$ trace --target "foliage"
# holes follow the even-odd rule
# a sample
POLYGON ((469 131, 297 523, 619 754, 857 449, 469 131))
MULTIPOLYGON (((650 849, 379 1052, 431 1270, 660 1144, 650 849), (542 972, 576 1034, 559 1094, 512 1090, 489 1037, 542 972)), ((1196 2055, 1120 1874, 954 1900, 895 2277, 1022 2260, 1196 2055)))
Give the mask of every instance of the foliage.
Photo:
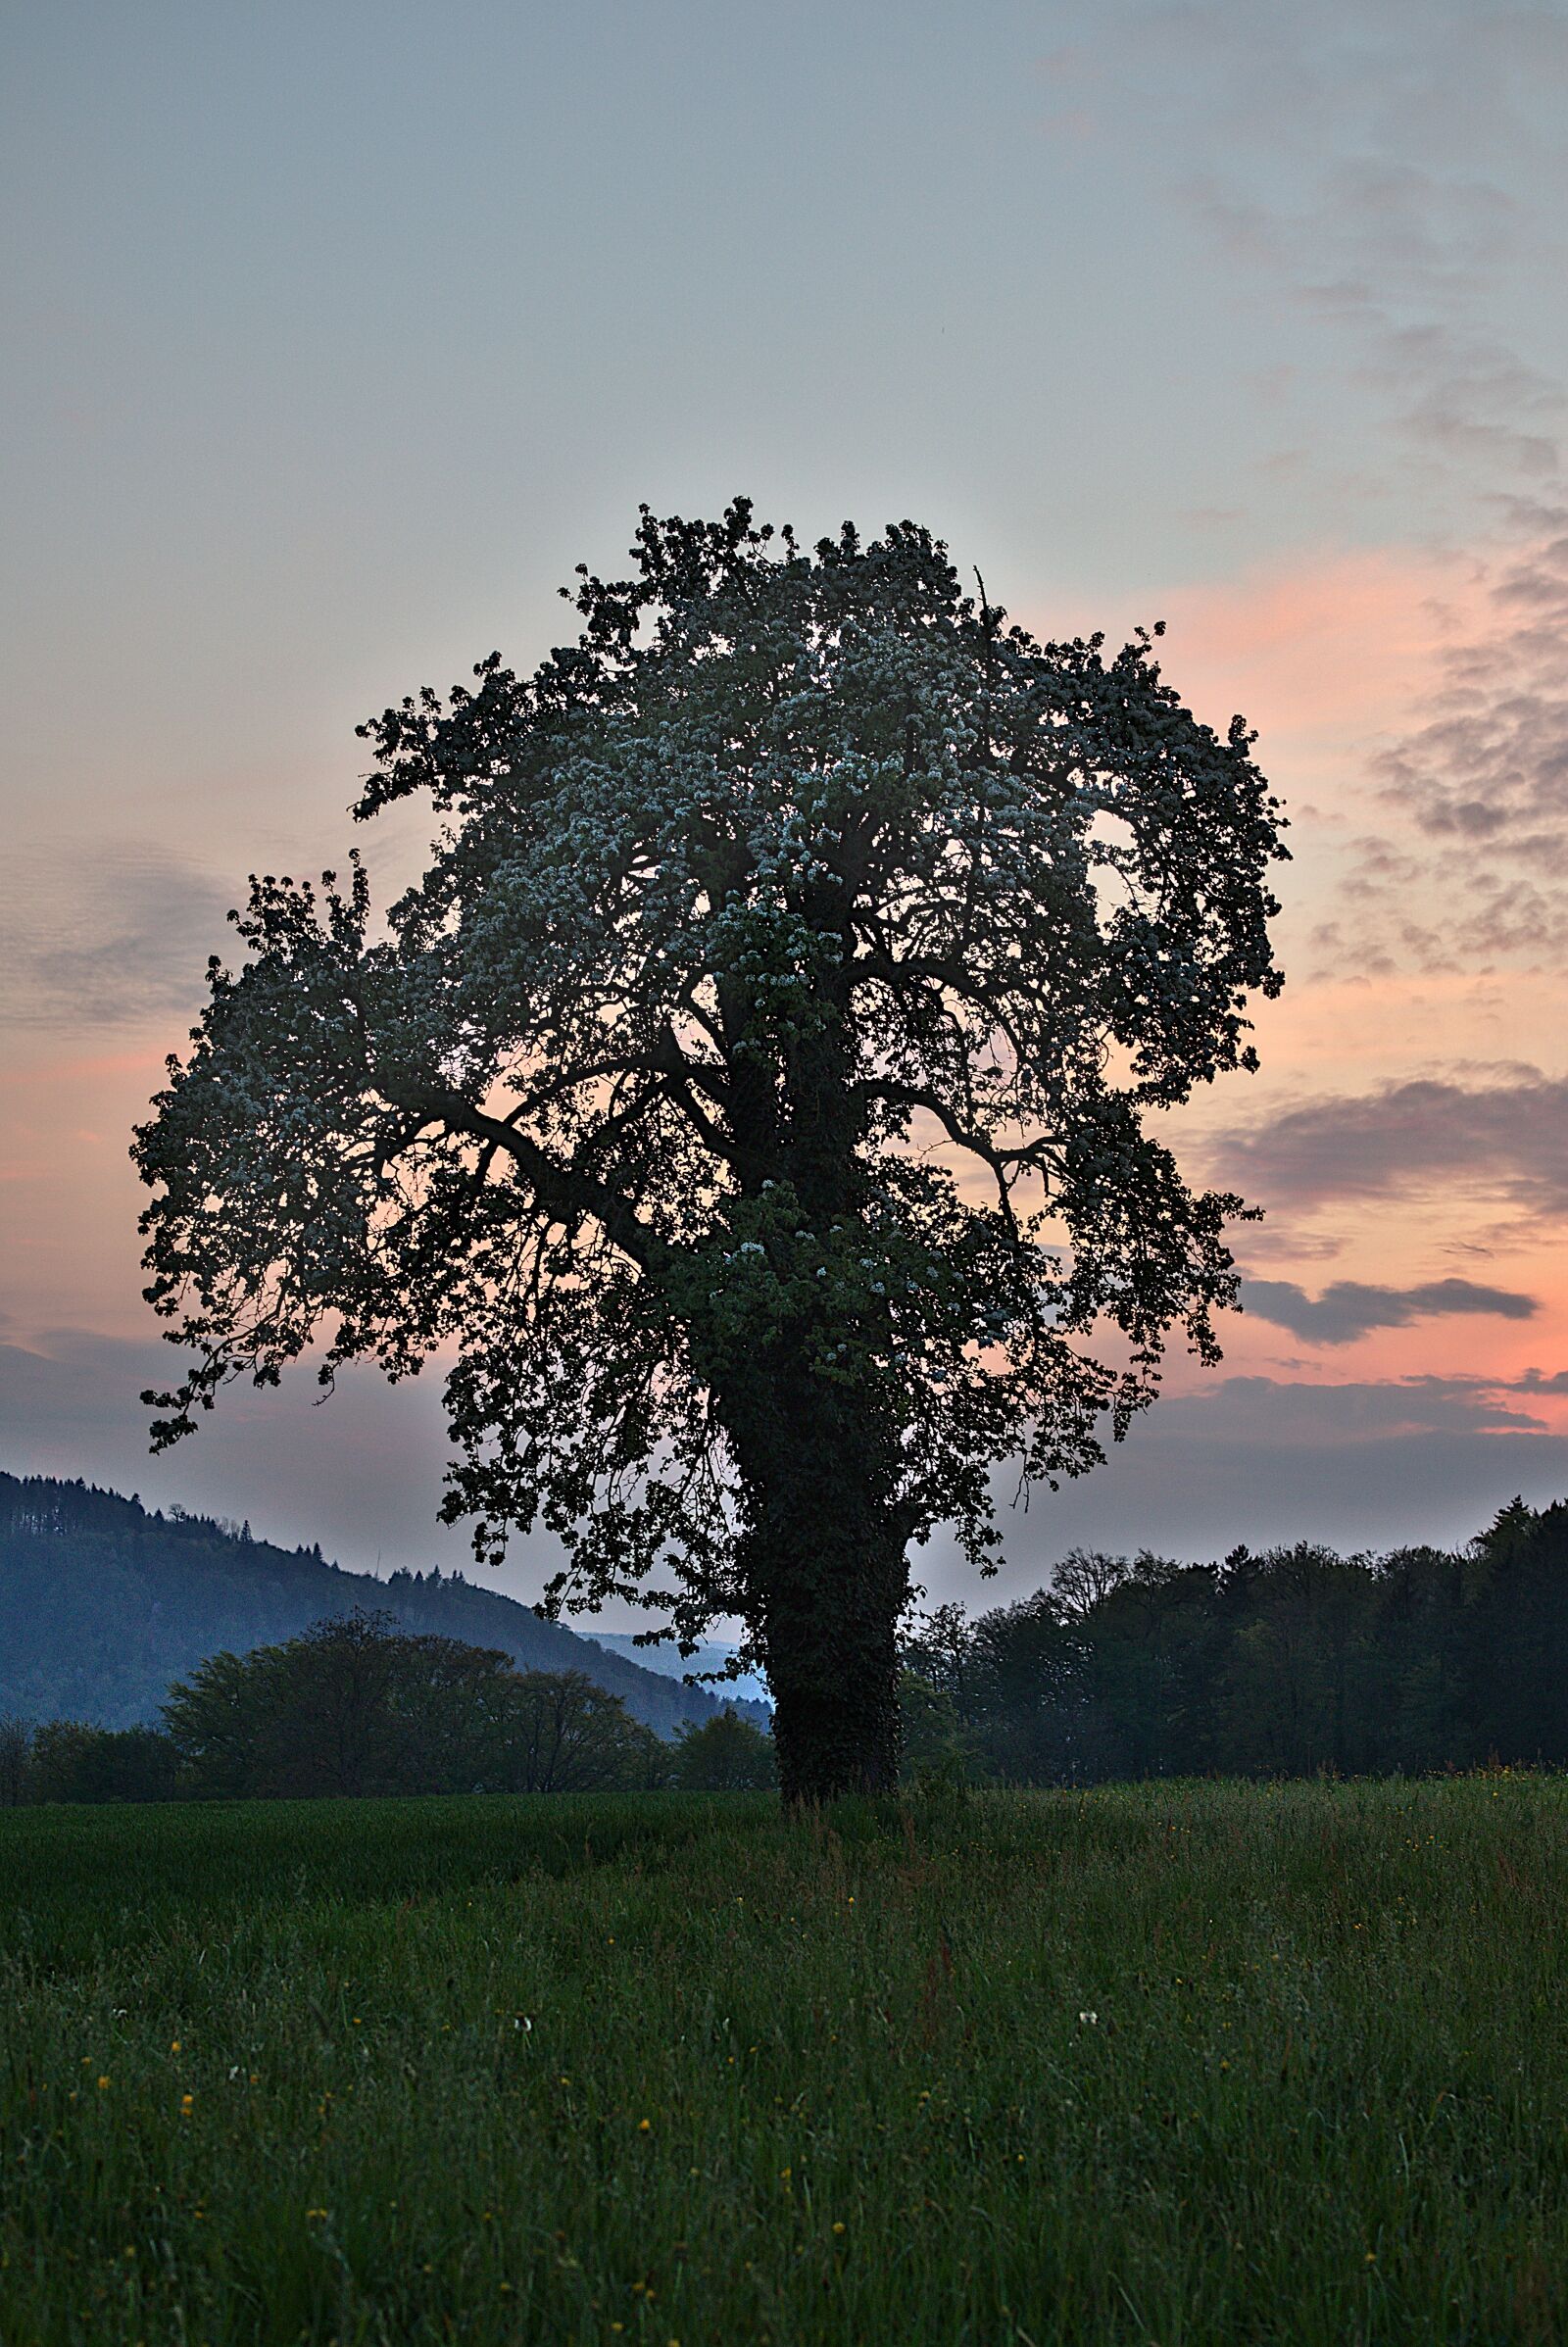
POLYGON ((506 1655, 437 1637, 402 1635, 388 1615, 360 1613, 323 1621, 284 1645, 212 1657, 171 1693, 164 1719, 188 1790, 213 1796, 354 1795, 496 1789, 535 1792, 629 1787, 659 1781, 663 1766, 659 1739, 582 1674, 515 1673, 506 1655))
MULTIPOLYGON (((907 1780, 1069 1784, 1215 1772, 1281 1775, 1461 1769, 1487 1761, 1568 1763, 1568 1503, 1537 1512, 1516 1501, 1462 1554, 1416 1548, 1348 1559, 1307 1544, 1207 1566, 1074 1552, 1036 1595, 971 1620, 960 1605, 944 1605, 907 1626, 900 1693, 907 1780)), ((421 1631, 406 1646, 421 1663, 381 1727, 391 1742, 331 1762, 321 1747, 335 1713, 305 1682, 353 1645, 340 1618, 282 1645, 303 1677, 270 1760, 259 1742, 275 1654, 211 1655, 188 1676, 177 1701, 186 1787, 207 1791, 468 1788, 478 1784, 554 1789, 592 1783, 652 1786, 666 1781, 674 1756, 655 1738, 622 1735, 622 1715, 571 1670, 516 1674, 514 1657, 421 1631)), ((95 1723, 56 1723, 32 1763, 34 1728, 20 1712, 0 1720, 0 1807, 23 1798, 161 1798, 171 1787, 160 1740, 102 1738, 95 1723)), ((404 1604, 467 1601, 516 1614, 508 1601, 434 1579, 409 1590, 404 1604)), ((190 1521, 173 1529, 198 1566, 226 1586, 225 1549, 190 1521)), ((70 1504, 70 1487, 29 1487, 34 1512, 70 1504)), ((40 1528, 14 1539, 55 1545, 97 1538, 73 1528, 66 1537, 40 1528)), ((99 1492, 89 1498, 128 1515, 131 1504, 99 1492)), ((142 1518, 147 1539, 166 1529, 142 1518)))
POLYGON ((1280 822, 1240 718, 1220 740, 1163 683, 1147 634, 1106 661, 1101 638, 1044 646, 962 590, 943 545, 909 522, 865 545, 849 525, 808 554, 735 503, 717 524, 641 519, 629 580, 580 580, 581 638, 521 679, 493 656, 445 700, 426 690, 364 728, 376 759, 359 814, 424 792, 444 824, 430 870, 373 929, 368 882, 254 881, 235 973, 215 962, 204 1020, 138 1138, 152 1300, 193 1364, 161 1404, 156 1441, 174 1442, 236 1375, 267 1385, 316 1345, 323 1376, 364 1355, 400 1378, 447 1344, 455 1464, 445 1512, 473 1517, 481 1556, 540 1522, 564 1544, 555 1602, 646 1597, 694 1641, 716 1613, 744 1617, 770 1681, 786 1792, 820 1793, 896 1775, 896 1641, 909 1544, 945 1521, 982 1568, 997 1548, 989 1467, 1014 1456, 1025 1483, 1083 1472, 1152 1397, 1168 1331, 1215 1359, 1214 1316, 1237 1293, 1223 1230, 1239 1199, 1193 1193, 1145 1120, 1225 1071, 1251 1065, 1247 998, 1279 990, 1266 931, 1280 822))
POLYGON ((978 1773, 977 1754, 965 1733, 954 1696, 906 1668, 900 1677, 901 1743, 904 1782, 922 1789, 959 1785, 978 1773))
POLYGON ((904 1647, 908 1673, 953 1710, 968 1748, 971 1773, 1016 1783, 1083 1783, 1213 1772, 1287 1775, 1466 1769, 1494 1756, 1518 1764, 1568 1765, 1568 1503, 1536 1512, 1515 1500, 1462 1556, 1422 1548, 1347 1559, 1308 1543, 1254 1556, 1240 1548, 1221 1565, 1182 1565, 1146 1553, 1132 1559, 1076 1552, 1058 1568, 1048 1590, 971 1621, 955 1605, 912 1623, 904 1647))
POLYGON ((16 1806, 27 1795, 33 1734, 31 1722, 16 1714, 0 1715, 0 1806, 16 1806))
POLYGON ((728 1709, 715 1720, 687 1729, 678 1741, 672 1765, 671 1783, 680 1790, 695 1792, 753 1791, 770 1789, 776 1783, 776 1770, 771 1738, 728 1709))
POLYGON ((1551 2341, 1568 2323, 1560 1918, 1568 1899, 1568 1785, 1497 1774, 1429 1784, 1151 1786, 1059 1793, 978 1793, 852 1839, 757 1796, 281 1804, 0 1813, 0 2337, 39 2347, 462 2339, 469 2347, 756 2342, 999 2342, 1290 2341, 1290 2347, 1551 2341))
POLYGON ((502 1725, 497 1783, 500 1788, 538 1792, 565 1792, 617 1786, 653 1789, 666 1782, 670 1765, 667 1750, 652 1733, 627 1718, 618 1699, 605 1693, 581 1673, 534 1674, 515 1680, 502 1725))
POLYGON ((24 1797, 46 1802, 154 1801, 173 1797, 178 1758, 169 1738, 146 1726, 114 1731, 78 1722, 53 1721, 33 1731, 24 1769, 18 1769, 12 1802, 24 1797))

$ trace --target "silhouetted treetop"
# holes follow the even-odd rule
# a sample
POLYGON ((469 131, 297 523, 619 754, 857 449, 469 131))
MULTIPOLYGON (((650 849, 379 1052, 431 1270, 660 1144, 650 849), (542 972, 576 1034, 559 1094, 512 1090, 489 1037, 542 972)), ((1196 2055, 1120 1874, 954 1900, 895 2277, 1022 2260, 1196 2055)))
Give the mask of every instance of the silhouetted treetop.
POLYGON ((1164 685, 1147 634, 1107 660, 1100 637, 1044 645, 961 586, 943 544, 909 521, 866 544, 849 526, 808 553, 736 501, 717 523, 641 516, 629 578, 578 577, 579 638, 521 678, 491 656, 470 689, 413 697, 364 729, 376 754, 360 815, 425 789, 444 824, 428 871, 375 929, 360 865, 345 890, 261 877, 239 925, 244 966, 215 969, 204 1022, 138 1140, 154 1302, 196 1357, 155 1431, 172 1442, 234 1374, 268 1383, 316 1344, 323 1374, 365 1355, 398 1377, 452 1345, 450 1516, 472 1515, 482 1555, 540 1521, 566 1546, 555 1601, 649 1596, 694 1640, 715 1613, 744 1616, 773 1686, 786 1791, 889 1781, 896 1764, 895 1630, 910 1543, 945 1520, 981 1564, 997 1546, 989 1468, 1011 1454, 1028 1482, 1083 1471, 1152 1394, 1168 1330, 1215 1358, 1213 1313, 1236 1296, 1224 1226, 1240 1200, 1192 1192, 1144 1115, 1251 1062, 1247 999, 1279 989, 1267 935, 1280 819, 1239 719, 1221 739, 1164 685))

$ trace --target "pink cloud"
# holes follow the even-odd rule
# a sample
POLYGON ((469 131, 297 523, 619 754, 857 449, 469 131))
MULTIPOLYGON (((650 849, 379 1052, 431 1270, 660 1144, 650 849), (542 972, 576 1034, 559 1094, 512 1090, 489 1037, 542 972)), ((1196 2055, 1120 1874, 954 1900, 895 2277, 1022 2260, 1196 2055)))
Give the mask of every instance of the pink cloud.
POLYGON ((1222 723, 1239 707, 1267 742, 1314 745, 1397 726, 1430 678, 1431 662, 1480 595, 1473 568, 1404 550, 1385 549, 1319 557, 1250 574, 1239 582, 1179 588, 1161 599, 1168 629, 1163 656, 1169 680, 1208 721, 1222 723))

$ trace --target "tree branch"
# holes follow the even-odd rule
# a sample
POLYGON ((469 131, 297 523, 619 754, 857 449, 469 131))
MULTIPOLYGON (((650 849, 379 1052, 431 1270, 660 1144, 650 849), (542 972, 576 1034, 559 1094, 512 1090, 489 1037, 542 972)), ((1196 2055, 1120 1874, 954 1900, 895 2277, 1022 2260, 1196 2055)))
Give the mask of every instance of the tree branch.
POLYGON ((1016 1148, 1000 1148, 983 1134, 964 1125, 939 1095, 924 1088, 888 1079, 871 1078, 857 1087, 859 1097, 923 1109, 937 1118, 956 1145, 972 1153, 990 1168, 997 1182, 1001 1203, 1009 1225, 1013 1225, 1009 1180, 1022 1168, 1042 1169, 1048 1164, 1052 1144, 1044 1137, 1016 1148))
POLYGON ((530 1181, 540 1201, 566 1224, 586 1214, 598 1220, 612 1243, 649 1274, 659 1274, 668 1266, 674 1250, 637 1215, 628 1201, 610 1186, 570 1166, 564 1166, 530 1136, 481 1110, 458 1092, 442 1086, 414 1084, 382 1089, 393 1104, 420 1114, 510 1153, 530 1181))

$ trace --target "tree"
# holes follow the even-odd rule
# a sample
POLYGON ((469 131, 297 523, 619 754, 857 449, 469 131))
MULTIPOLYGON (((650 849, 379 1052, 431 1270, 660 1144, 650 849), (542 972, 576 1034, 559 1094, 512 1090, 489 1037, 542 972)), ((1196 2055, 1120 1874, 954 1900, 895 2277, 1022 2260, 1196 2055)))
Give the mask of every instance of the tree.
POLYGON ((503 1782, 510 1790, 542 1793, 597 1789, 640 1789, 662 1779, 662 1746, 653 1732, 629 1717, 620 1698, 606 1692, 580 1672, 531 1672, 514 1677, 503 1734, 503 1782))
POLYGON ((900 1651, 903 1678, 917 1676, 929 1688, 952 1699, 960 1712, 974 1658, 976 1630, 961 1602, 950 1601, 924 1613, 910 1612, 902 1625, 900 1651))
POLYGON ((720 1715, 700 1725, 689 1725, 678 1740, 673 1769, 675 1786, 688 1791, 724 1791, 762 1790, 772 1787, 777 1781, 772 1739, 727 1707, 720 1715))
POLYGON ((899 1682, 903 1772, 906 1781, 931 1790, 961 1787, 973 1770, 973 1753, 968 1749, 956 1697, 906 1667, 899 1682))
POLYGON ((95 1802, 165 1800, 174 1795, 177 1756, 169 1738, 144 1725, 115 1731, 87 1723, 59 1720, 40 1725, 33 1734, 28 1779, 29 1797, 41 1801, 95 1802))
POLYGON ((195 1792, 212 1797, 238 1798, 270 1790, 277 1707, 271 1698, 270 1660, 277 1648, 259 1648, 243 1656, 224 1649, 206 1658, 185 1681, 174 1681, 161 1709, 166 1731, 173 1743, 185 1779, 195 1792))
POLYGON ((32 1724, 20 1715, 8 1714, 0 1718, 0 1806, 18 1806, 27 1797, 33 1736, 32 1724))
POLYGON ((662 1606, 688 1648, 716 1614, 743 1617, 773 1692, 781 1783, 792 1800, 897 1780, 897 1621, 908 1590, 907 1548, 945 1521, 983 1570, 998 1546, 989 1469, 1011 1457, 1026 1484, 1085 1471, 1152 1397, 1172 1329, 1206 1362, 1238 1283, 1223 1233, 1239 1199, 1192 1191, 1146 1120, 1226 1070, 1254 1065, 1246 1002, 1279 990, 1267 934, 1280 819, 1239 718, 1221 740, 1163 684, 1147 633, 1107 661, 1101 638, 1044 645, 963 591, 942 544, 909 522, 865 545, 850 525, 808 554, 736 501, 718 523, 641 518, 627 580, 579 575, 580 638, 520 678, 492 656, 444 701, 428 689, 362 728, 375 756, 358 816, 427 791, 444 827, 427 873, 372 930, 368 881, 254 879, 235 972, 214 960, 204 1020, 137 1137, 152 1302, 194 1357, 154 1427, 155 1448, 184 1436, 233 1376, 267 1384, 317 1344, 322 1380, 360 1356, 399 1378, 451 1345, 449 1521, 471 1514, 481 1558, 540 1522, 565 1544, 547 1601, 585 1609, 613 1594, 662 1606))
POLYGON ((1563 1659, 1568 1655, 1568 1500, 1535 1511, 1516 1496, 1476 1540, 1470 1571, 1474 1622, 1472 1667, 1475 1707, 1486 1723, 1486 1746, 1501 1759, 1560 1767, 1568 1762, 1568 1704, 1564 1698, 1563 1659))
POLYGON ((984 1755, 995 1774, 1008 1782, 1085 1782, 1103 1774, 1103 1736, 1087 1687, 1085 1641, 1076 1626, 1065 1618, 1052 1590, 1039 1590, 1032 1596, 982 1616, 974 1626, 968 1678, 967 1714, 978 1728, 984 1755))
POLYGON ((1366 1558, 1343 1559, 1332 1551, 1306 1541, 1247 1562, 1228 1577, 1233 1625, 1216 1711, 1227 1729, 1218 1757, 1225 1766, 1302 1775, 1323 1767, 1348 1774, 1365 1765, 1376 1709, 1366 1698, 1382 1678, 1373 1647, 1378 1590, 1366 1558))
POLYGON ((486 1715, 473 1690, 488 1677, 512 1675, 509 1657, 443 1638, 404 1637, 390 1614, 357 1609, 349 1616, 324 1618, 292 1639, 239 1655, 214 1654, 172 1687, 162 1713, 189 1783, 199 1792, 220 1795, 367 1795, 400 1791, 469 1789, 490 1754, 484 1739, 486 1715))
POLYGON ((350 1616, 320 1620, 297 1638, 261 1653, 256 1666, 267 1687, 271 1768, 280 1789, 352 1796, 390 1791, 397 1781, 398 1741, 395 1719, 401 1640, 391 1614, 356 1609, 350 1616))
POLYGON ((1132 1577, 1136 1569, 1133 1560, 1126 1557, 1075 1547, 1052 1569, 1051 1589, 1065 1618, 1075 1620, 1085 1619, 1103 1599, 1132 1577))
POLYGON ((215 1654, 172 1689, 163 1710, 170 1742, 191 1790, 206 1795, 372 1795, 481 1790, 637 1789, 663 1780, 665 1748, 657 1736, 583 1674, 518 1673, 506 1653, 432 1634, 405 1634, 389 1614, 358 1612, 322 1620, 294 1639, 241 1656, 215 1654))

